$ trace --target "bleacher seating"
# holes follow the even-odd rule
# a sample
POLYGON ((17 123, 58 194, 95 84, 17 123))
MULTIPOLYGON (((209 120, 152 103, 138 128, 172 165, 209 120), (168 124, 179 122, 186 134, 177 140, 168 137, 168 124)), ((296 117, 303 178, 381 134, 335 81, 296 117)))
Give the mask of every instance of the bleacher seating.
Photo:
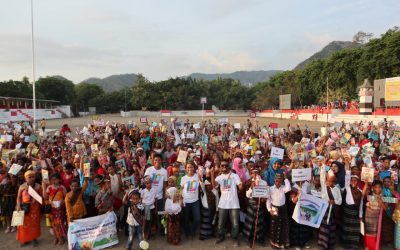
MULTIPOLYGON (((33 109, 0 109, 0 123, 4 123, 10 121, 27 121, 33 119, 34 113, 33 109)), ((63 118, 62 117, 62 112, 61 112, 56 109, 36 109, 36 120, 46 119, 46 120, 63 118)))

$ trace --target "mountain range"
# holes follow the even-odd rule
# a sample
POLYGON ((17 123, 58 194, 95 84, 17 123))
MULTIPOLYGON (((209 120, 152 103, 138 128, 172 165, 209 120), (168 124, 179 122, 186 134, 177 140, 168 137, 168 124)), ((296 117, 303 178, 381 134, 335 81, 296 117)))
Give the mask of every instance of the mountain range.
MULTIPOLYGON (((261 82, 265 82, 275 75, 281 72, 281 70, 261 70, 257 71, 238 71, 231 73, 217 73, 213 74, 197 73, 193 73, 185 77, 190 77, 194 79, 213 80, 220 78, 226 79, 227 78, 238 80, 244 85, 252 85, 261 82)), ((89 78, 81 82, 99 85, 105 92, 117 91, 127 87, 131 87, 135 82, 137 78, 137 74, 121 74, 119 75, 112 75, 102 79, 95 77, 89 78)), ((334 53, 340 51, 340 50, 356 48, 363 46, 362 44, 348 41, 334 41, 325 46, 325 47, 297 65, 294 69, 299 70, 303 69, 310 63, 315 60, 325 59, 334 53)))

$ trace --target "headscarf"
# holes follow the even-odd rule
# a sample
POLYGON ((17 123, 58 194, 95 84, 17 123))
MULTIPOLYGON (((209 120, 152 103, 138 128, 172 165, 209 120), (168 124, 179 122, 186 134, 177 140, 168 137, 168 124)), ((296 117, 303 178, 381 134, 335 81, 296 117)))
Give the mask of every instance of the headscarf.
POLYGON ((336 178, 336 183, 341 187, 339 188, 344 188, 345 186, 345 176, 346 176, 344 164, 340 162, 336 161, 331 164, 333 164, 337 165, 339 170, 338 169, 338 173, 335 174, 336 178))
POLYGON ((277 174, 281 174, 285 171, 281 168, 280 168, 276 170, 273 169, 273 165, 277 162, 281 163, 280 159, 273 157, 270 161, 268 166, 268 170, 265 172, 264 177, 267 182, 269 186, 273 186, 275 183, 275 175, 277 174))
POLYGON ((236 174, 239 176, 242 181, 243 182, 248 181, 244 178, 246 178, 246 168, 244 167, 240 167, 240 163, 242 162, 242 159, 238 157, 236 157, 233 161, 233 170, 235 170, 236 174))
POLYGON ((34 171, 30 170, 29 170, 25 172, 24 176, 25 180, 30 176, 35 176, 36 175, 34 171))

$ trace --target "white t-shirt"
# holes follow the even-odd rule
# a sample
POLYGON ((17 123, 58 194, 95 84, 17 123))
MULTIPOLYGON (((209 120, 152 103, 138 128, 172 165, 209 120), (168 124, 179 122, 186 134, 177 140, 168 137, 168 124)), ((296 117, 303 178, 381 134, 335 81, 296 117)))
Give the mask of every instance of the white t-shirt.
POLYGON ((152 187, 156 192, 156 199, 162 199, 163 197, 163 191, 164 181, 165 183, 168 179, 168 176, 167 171, 163 168, 158 169, 158 170, 153 166, 148 168, 147 168, 145 172, 145 176, 150 176, 150 177, 152 180, 152 187))
POLYGON ((242 183, 238 175, 233 173, 230 173, 230 177, 229 174, 222 174, 218 176, 215 180, 218 184, 220 186, 221 196, 219 202, 218 207, 224 209, 238 209, 240 208, 238 196, 237 191, 237 186, 242 183))
POLYGON ((180 186, 181 185, 183 192, 182 191, 183 201, 185 203, 191 203, 196 202, 199 198, 199 179, 197 174, 195 174, 191 177, 190 178, 187 174, 181 178, 180 186))
POLYGON ((149 191, 147 188, 143 188, 145 189, 140 190, 140 194, 142 199, 142 203, 147 206, 152 206, 149 208, 154 208, 154 205, 156 196, 156 192, 154 188, 151 188, 149 191))

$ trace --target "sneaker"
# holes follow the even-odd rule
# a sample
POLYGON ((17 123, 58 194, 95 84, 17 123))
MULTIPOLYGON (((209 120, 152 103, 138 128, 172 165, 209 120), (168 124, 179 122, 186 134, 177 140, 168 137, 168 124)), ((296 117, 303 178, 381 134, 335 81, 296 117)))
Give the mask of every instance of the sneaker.
POLYGON ((310 249, 312 247, 308 244, 310 243, 306 243, 304 247, 306 249, 310 249))
POLYGON ((240 245, 239 239, 234 239, 234 243, 233 246, 235 247, 239 247, 240 245))
POLYGON ((7 227, 4 233, 7 234, 11 232, 11 228, 9 227, 7 227))
POLYGON ((11 227, 11 231, 9 232, 13 233, 16 232, 16 227, 11 227))

